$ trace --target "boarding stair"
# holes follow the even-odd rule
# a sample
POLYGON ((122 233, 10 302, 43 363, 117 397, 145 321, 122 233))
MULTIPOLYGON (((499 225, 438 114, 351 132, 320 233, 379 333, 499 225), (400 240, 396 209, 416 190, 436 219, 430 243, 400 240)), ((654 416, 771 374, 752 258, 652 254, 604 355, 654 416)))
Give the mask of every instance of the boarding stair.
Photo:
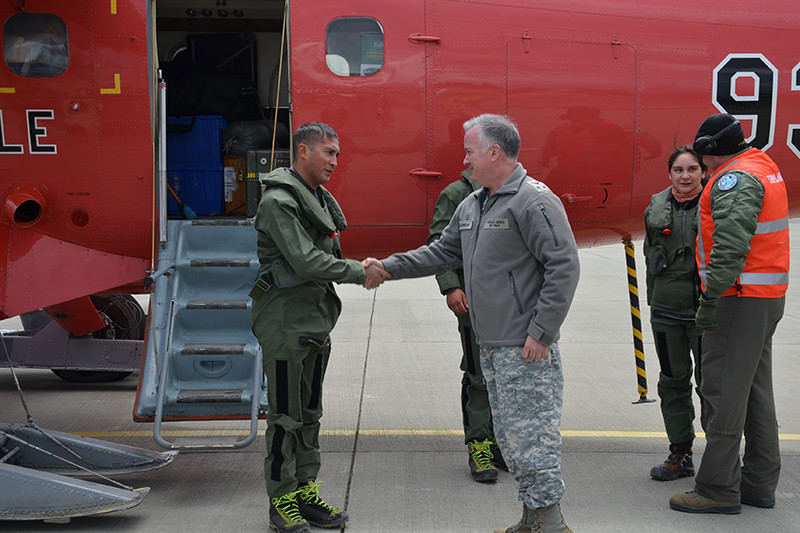
POLYGON ((267 407, 266 382, 263 371, 261 349, 250 328, 250 291, 256 278, 259 264, 256 254, 256 232, 250 219, 215 219, 168 220, 166 246, 160 251, 157 270, 152 277, 153 288, 150 307, 150 320, 134 415, 136 421, 154 421, 154 437, 157 443, 166 449, 236 449, 244 447, 255 441, 259 417, 265 416, 267 407), (224 419, 250 419, 250 433, 245 437, 178 437, 170 441, 166 440, 162 426, 163 421, 218 420, 224 419))

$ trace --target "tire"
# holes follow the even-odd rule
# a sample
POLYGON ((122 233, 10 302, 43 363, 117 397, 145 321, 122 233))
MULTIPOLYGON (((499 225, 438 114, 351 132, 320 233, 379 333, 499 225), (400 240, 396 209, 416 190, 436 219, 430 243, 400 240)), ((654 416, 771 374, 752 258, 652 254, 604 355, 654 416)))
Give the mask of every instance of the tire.
MULTIPOLYGON (((116 295, 100 296, 94 295, 90 297, 92 302, 106 323, 106 327, 91 334, 92 337, 102 339, 128 339, 143 340, 145 335, 146 315, 136 299, 129 295, 116 295)), ((65 381, 80 383, 95 383, 119 381, 129 376, 133 372, 123 371, 104 371, 82 370, 51 369, 53 373, 65 381)))

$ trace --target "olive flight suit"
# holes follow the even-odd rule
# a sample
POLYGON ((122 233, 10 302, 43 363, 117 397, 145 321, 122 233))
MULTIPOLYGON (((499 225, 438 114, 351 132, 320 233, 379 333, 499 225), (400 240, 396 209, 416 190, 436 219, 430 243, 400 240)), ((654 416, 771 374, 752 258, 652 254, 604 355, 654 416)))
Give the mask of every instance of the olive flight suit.
MULTIPOLYGON (((469 313, 456 314, 462 347, 462 357, 460 368, 463 372, 461 394, 462 417, 466 443, 477 441, 481 442, 493 437, 492 417, 485 380, 480 365, 480 348, 477 344, 469 313)), ((438 240, 442 231, 447 225, 461 201, 478 188, 469 178, 469 171, 464 171, 458 181, 452 183, 443 189, 436 203, 427 244, 438 240)), ((464 274, 463 267, 435 276, 441 292, 443 296, 456 289, 464 290, 464 274)))
POLYGON ((341 303, 331 282, 365 283, 365 271, 360 262, 341 258, 338 233, 346 228, 346 221, 333 196, 321 186, 313 192, 292 169, 281 168, 270 173, 262 182, 266 188, 255 218, 255 226, 258 232, 258 255, 261 265, 257 282, 251 293, 253 300, 250 325, 262 348, 267 382, 269 411, 266 434, 267 456, 264 463, 267 492, 270 498, 281 496, 316 478, 320 467, 319 422, 322 415, 322 385, 331 349, 329 334, 335 325, 341 310, 341 303))
MULTIPOLYGON (((700 378, 700 361, 702 330, 695 325, 695 313, 701 289, 695 258, 698 198, 680 203, 673 196, 671 186, 663 191, 652 196, 651 201, 645 212, 645 229, 644 252, 647 268, 646 278, 648 302, 651 308, 651 324, 661 370, 658 383, 658 392, 666 431, 671 444, 690 443, 695 437, 693 422, 695 415, 692 397, 692 352, 695 358, 695 380, 699 394, 700 378)), ((701 406, 701 425, 705 422, 701 406)))

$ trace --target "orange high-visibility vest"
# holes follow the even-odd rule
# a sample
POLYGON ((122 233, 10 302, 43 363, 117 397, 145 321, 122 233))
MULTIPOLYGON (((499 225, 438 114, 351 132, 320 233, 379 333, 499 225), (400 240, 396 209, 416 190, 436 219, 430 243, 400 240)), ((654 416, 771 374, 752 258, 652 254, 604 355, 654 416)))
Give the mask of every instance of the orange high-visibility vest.
POLYGON ((735 284, 723 293, 722 297, 735 295, 743 297, 776 298, 784 296, 788 287, 790 257, 788 205, 788 199, 784 181, 776 164, 763 152, 757 149, 749 149, 716 171, 710 181, 710 185, 705 187, 700 201, 697 251, 698 268, 703 289, 705 290, 707 269, 711 250, 714 245, 713 235, 715 227, 710 202, 711 191, 718 177, 733 170, 742 170, 757 177, 764 186, 765 192, 756 232, 750 243, 751 247, 743 270, 735 284))

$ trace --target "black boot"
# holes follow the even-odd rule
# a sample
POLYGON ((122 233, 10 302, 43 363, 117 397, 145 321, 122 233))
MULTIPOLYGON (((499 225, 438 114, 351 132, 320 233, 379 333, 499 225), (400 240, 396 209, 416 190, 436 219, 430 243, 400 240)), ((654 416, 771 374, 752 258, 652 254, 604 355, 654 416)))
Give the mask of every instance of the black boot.
POLYGON ((670 445, 670 454, 664 463, 651 469, 650 474, 652 478, 661 481, 669 481, 684 477, 695 476, 695 471, 692 459, 692 441, 684 443, 670 445))
POLYGON ((492 454, 492 464, 496 467, 507 472, 510 471, 503 457, 496 439, 495 437, 490 437, 491 444, 490 446, 490 450, 492 454))

